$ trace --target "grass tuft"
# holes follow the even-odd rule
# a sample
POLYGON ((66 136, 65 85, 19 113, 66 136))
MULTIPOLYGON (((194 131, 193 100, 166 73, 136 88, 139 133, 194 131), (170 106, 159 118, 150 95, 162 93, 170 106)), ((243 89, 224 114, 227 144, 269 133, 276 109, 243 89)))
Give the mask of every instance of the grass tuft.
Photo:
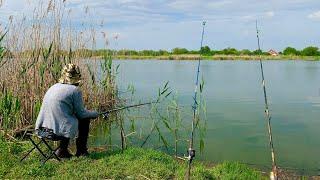
POLYGON ((245 165, 240 163, 229 162, 225 162, 223 163, 218 165, 213 169, 212 170, 212 174, 219 179, 241 179, 245 180, 256 179, 264 179, 264 177, 262 177, 261 173, 257 171, 252 169, 245 165))

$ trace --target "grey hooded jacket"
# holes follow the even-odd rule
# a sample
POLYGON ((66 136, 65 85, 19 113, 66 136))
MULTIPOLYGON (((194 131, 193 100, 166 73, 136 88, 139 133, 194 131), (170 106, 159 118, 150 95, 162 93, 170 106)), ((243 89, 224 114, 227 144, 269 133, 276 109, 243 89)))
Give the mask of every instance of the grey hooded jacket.
POLYGON ((52 129, 56 135, 63 136, 69 138, 75 138, 78 133, 78 120, 80 121, 84 119, 93 118, 98 118, 98 112, 94 111, 90 111, 86 110, 83 103, 82 94, 81 90, 77 86, 65 84, 58 83, 49 88, 44 97, 42 105, 36 122, 35 129, 37 130, 41 127, 52 129))

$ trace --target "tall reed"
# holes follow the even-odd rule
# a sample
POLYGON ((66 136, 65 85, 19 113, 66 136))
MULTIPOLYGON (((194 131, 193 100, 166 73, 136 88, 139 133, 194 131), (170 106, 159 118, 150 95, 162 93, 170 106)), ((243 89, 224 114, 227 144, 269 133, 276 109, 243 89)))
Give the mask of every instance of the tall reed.
MULTIPOLYGON (((105 77, 110 79, 101 83, 95 80, 95 73, 99 67, 90 61, 90 68, 82 58, 82 49, 91 48, 95 48, 96 40, 94 27, 91 22, 89 29, 85 27, 77 29, 71 25, 73 24, 64 22, 71 22, 70 17, 71 9, 67 9, 67 0, 50 0, 47 4, 43 1, 34 1, 39 3, 35 7, 31 16, 10 16, 5 30, 0 32, 0 109, 0 129, 13 132, 18 129, 34 124, 41 105, 42 99, 47 89, 58 81, 62 67, 66 64, 71 62, 80 66, 83 82, 81 86, 86 104, 89 108, 102 109, 106 107, 112 107, 116 102, 116 90, 112 90, 116 85, 112 74, 106 74, 105 77)), ((88 9, 84 9, 83 16, 88 16, 88 9)), ((111 57, 108 62, 112 62, 111 57)), ((107 73, 111 73, 110 69, 107 73)))

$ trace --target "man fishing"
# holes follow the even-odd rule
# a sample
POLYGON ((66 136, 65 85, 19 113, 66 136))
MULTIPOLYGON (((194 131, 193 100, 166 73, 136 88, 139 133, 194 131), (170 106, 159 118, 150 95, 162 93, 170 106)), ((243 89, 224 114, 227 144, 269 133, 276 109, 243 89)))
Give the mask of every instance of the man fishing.
MULTIPOLYGON (((78 87, 81 81, 81 74, 78 66, 71 64, 67 64, 62 71, 62 75, 58 83, 54 84, 46 93, 37 119, 35 128, 37 133, 48 132, 53 132, 53 134, 59 137, 60 141, 59 147, 55 153, 61 158, 70 158, 72 156, 68 150, 69 140, 75 138, 76 138, 76 146, 77 150, 75 156, 88 156, 87 143, 89 129, 90 119, 96 119, 100 114, 96 111, 90 111, 84 108, 82 93, 79 87, 78 87)), ((105 116, 108 114, 102 114, 105 116)))

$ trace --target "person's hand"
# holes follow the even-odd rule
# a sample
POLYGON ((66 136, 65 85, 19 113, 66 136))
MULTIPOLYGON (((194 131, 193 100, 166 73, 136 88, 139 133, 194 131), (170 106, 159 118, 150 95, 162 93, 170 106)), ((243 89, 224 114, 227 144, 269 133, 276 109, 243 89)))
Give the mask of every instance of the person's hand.
POLYGON ((109 114, 107 113, 103 113, 102 115, 103 119, 108 119, 109 118, 109 114))

